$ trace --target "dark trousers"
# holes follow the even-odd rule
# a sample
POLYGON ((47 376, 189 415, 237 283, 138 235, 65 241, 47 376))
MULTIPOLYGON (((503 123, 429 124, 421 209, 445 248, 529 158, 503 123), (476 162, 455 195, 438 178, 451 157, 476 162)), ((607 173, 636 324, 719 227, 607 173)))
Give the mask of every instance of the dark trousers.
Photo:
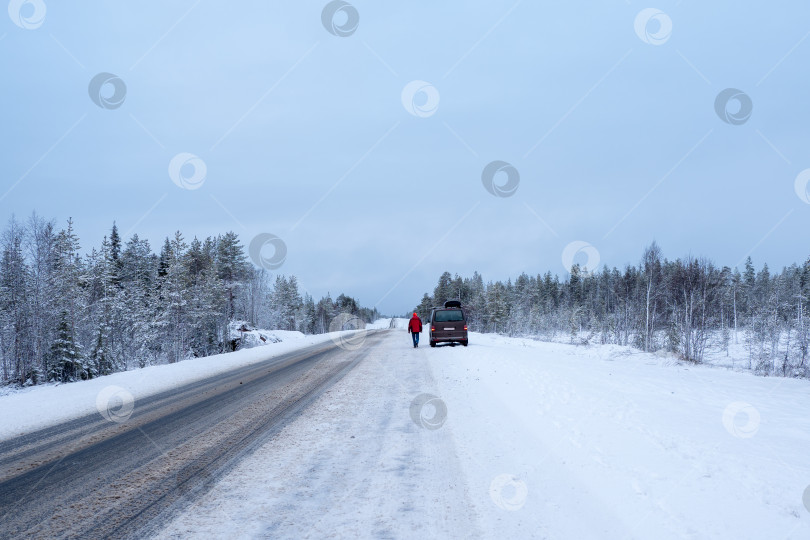
POLYGON ((414 346, 417 346, 419 342, 419 333, 417 332, 413 332, 411 333, 412 337, 414 346))

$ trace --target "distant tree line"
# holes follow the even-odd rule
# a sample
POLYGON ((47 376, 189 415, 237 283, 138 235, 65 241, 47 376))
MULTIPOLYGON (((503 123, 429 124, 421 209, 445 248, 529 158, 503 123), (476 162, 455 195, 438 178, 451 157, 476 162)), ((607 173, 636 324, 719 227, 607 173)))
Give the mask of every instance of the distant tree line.
POLYGON ((0 239, 0 384, 32 385, 48 381, 68 382, 140 367, 225 352, 232 348, 228 327, 231 321, 245 321, 260 328, 298 330, 307 334, 328 332, 337 314, 348 313, 369 322, 377 317, 377 311, 361 308, 355 299, 342 295, 333 300, 329 295, 316 302, 310 295, 300 293, 296 276, 271 276, 248 262, 243 245, 235 233, 187 241, 179 231, 165 241, 158 254, 153 253, 148 241, 134 235, 124 243, 115 224, 100 245, 83 254, 71 220, 58 232, 54 223, 33 214, 24 224, 12 217, 0 239))
POLYGON ((431 307, 450 299, 459 299, 467 309, 469 329, 482 332, 496 332, 511 336, 531 336, 549 340, 565 339, 575 343, 608 343, 632 346, 645 351, 668 350, 691 362, 701 363, 709 346, 728 353, 731 345, 739 343, 745 346, 749 368, 760 374, 810 377, 808 362, 810 291, 810 258, 801 265, 793 264, 773 274, 766 264, 756 271, 749 256, 742 271, 725 267, 719 268, 705 258, 663 259, 661 249, 654 243, 646 248, 638 265, 590 272, 574 263, 566 280, 548 273, 531 277, 523 273, 514 280, 485 283, 477 272, 466 278, 444 272, 431 296, 426 293, 416 310, 423 319, 429 315, 431 307))

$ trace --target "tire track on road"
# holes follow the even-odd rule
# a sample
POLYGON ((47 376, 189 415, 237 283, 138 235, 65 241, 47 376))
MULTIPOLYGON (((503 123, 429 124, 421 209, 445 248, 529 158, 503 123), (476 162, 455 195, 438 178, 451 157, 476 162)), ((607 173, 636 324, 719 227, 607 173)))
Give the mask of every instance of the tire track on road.
POLYGON ((364 347, 356 351, 345 351, 333 345, 312 347, 237 370, 230 376, 207 380, 144 400, 128 423, 114 425, 88 417, 43 431, 0 444, 0 516, 0 537, 58 537, 91 536, 140 537, 159 526, 172 514, 188 506, 245 456, 277 432, 356 365, 378 344, 382 336, 369 333, 364 347))

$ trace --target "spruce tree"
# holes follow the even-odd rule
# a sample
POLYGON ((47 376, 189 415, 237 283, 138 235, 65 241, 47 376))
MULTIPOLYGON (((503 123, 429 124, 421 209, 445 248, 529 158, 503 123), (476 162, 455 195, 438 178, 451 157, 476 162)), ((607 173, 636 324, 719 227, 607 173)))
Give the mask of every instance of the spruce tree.
POLYGON ((48 381, 68 382, 80 379, 86 379, 88 375, 83 366, 81 352, 76 343, 70 321, 70 317, 66 310, 60 314, 59 324, 57 329, 56 338, 51 346, 48 363, 48 381))

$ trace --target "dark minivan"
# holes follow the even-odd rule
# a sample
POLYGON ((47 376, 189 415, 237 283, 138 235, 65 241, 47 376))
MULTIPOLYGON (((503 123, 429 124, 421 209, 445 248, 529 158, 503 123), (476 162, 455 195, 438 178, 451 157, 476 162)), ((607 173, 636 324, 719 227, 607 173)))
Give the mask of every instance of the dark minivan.
POLYGON ((438 342, 460 343, 466 347, 468 344, 468 331, 466 317, 459 301, 448 301, 444 303, 444 308, 436 307, 432 309, 430 317, 429 338, 429 343, 431 347, 435 347, 438 342))

